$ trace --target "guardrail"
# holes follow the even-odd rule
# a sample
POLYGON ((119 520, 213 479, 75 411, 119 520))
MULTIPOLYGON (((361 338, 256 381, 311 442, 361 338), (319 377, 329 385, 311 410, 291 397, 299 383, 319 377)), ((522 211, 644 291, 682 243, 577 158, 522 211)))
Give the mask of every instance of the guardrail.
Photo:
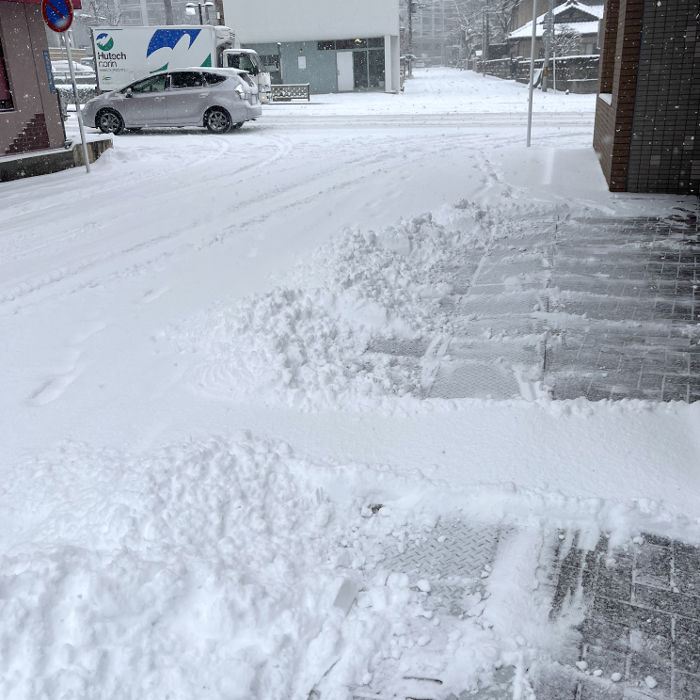
POLYGON ((304 84, 283 84, 271 85, 271 101, 289 101, 295 99, 305 99, 310 102, 310 83, 304 84))

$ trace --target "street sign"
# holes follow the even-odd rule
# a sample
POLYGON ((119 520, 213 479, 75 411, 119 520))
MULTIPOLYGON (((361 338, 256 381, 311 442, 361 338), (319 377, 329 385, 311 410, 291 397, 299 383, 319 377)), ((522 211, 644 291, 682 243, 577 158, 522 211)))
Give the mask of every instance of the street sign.
POLYGON ((81 139, 82 151, 86 171, 90 173, 90 167, 83 122, 77 88, 71 50, 71 42, 65 33, 71 26, 74 14, 71 0, 42 0, 42 15, 47 26, 54 32, 61 33, 66 52, 66 56, 70 72, 73 95, 81 139))
POLYGON ((42 14, 45 22, 52 31, 60 33, 68 30, 72 23, 73 19, 73 9, 70 0, 42 0, 42 14))

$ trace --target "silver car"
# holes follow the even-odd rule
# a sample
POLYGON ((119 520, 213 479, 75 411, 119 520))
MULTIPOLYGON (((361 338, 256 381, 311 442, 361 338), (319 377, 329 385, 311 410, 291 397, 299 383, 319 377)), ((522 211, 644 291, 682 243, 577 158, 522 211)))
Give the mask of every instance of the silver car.
POLYGON ((233 69, 198 68, 165 72, 140 80, 121 89, 105 93, 88 101, 82 111, 85 124, 95 127, 106 133, 118 134, 125 129, 138 130, 144 127, 167 127, 204 126, 212 132, 221 134, 242 126, 245 121, 253 120, 261 116, 262 111, 259 101, 257 86, 245 71, 233 69))

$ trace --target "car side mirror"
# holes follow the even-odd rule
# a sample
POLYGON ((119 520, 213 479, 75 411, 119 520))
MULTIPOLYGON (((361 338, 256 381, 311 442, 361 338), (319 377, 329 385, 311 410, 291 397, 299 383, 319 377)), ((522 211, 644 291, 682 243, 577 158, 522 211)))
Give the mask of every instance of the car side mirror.
POLYGON ((124 94, 126 98, 131 98, 133 95, 132 89, 128 87, 124 94))

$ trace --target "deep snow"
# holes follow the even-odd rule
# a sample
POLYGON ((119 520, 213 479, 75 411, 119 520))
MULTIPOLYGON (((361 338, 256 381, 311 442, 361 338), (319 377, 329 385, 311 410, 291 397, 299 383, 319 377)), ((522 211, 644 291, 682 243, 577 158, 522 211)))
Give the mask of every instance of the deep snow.
POLYGON ((350 688, 379 687, 397 673, 444 678, 444 692, 473 687, 504 663, 522 670, 557 644, 561 631, 551 627, 535 570, 548 532, 579 527, 593 539, 604 528, 617 542, 644 529, 700 542, 699 409, 681 404, 552 402, 532 387, 516 400, 426 398, 430 365, 366 353, 378 337, 410 343, 439 339, 454 321, 439 303, 449 261, 486 250, 493 240, 522 240, 530 224, 560 212, 630 214, 665 206, 664 197, 635 199, 609 194, 591 148, 594 96, 536 94, 533 149, 524 148, 527 88, 468 72, 421 70, 402 95, 323 95, 306 104, 270 105, 259 122, 221 138, 191 129, 121 136, 88 176, 81 169, 2 185, 3 221, 0 243, 0 361, 2 372, 0 455, 0 695, 4 698, 268 698, 347 697, 350 688), (463 620, 430 610, 430 584, 384 568, 388 555, 428 536, 452 518, 511 533, 463 620))

